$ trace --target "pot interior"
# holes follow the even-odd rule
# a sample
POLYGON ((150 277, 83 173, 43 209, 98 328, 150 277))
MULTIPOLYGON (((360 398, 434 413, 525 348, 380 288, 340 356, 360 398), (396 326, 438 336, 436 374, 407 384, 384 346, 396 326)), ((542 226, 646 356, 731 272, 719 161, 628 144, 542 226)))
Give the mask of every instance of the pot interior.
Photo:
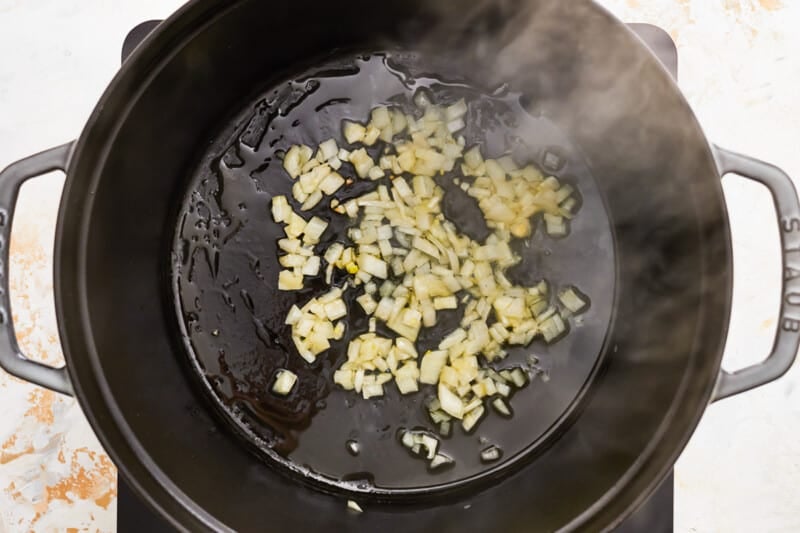
MULTIPOLYGON (((705 140, 689 108, 657 61, 615 19, 584 2, 400 2, 332 4, 305 0, 276 4, 244 0, 225 6, 200 0, 166 23, 124 66, 81 137, 71 165, 60 216, 57 261, 57 296, 64 349, 83 408, 123 474, 157 507, 188 527, 203 525, 249 531, 290 526, 342 530, 433 531, 553 529, 586 525, 598 530, 614 522, 645 496, 674 461, 706 405, 718 370, 730 302, 730 253, 726 214, 716 171, 705 140), (245 198, 247 221, 219 267, 247 275, 252 268, 243 262, 249 249, 265 261, 275 256, 265 201, 283 185, 269 174, 279 168, 274 162, 251 177, 251 165, 261 166, 269 150, 268 132, 251 143, 244 134, 262 96, 328 61, 346 59, 351 51, 411 50, 421 59, 448 63, 482 90, 506 84, 526 88, 533 154, 552 146, 564 148, 564 176, 576 181, 584 202, 569 238, 552 244, 552 255, 535 258, 530 271, 585 285, 593 303, 585 325, 549 349, 533 346, 551 366, 549 383, 537 383, 515 402, 531 406, 530 427, 519 428, 522 413, 490 430, 520 432, 509 472, 468 489, 400 503, 383 493, 367 497, 363 516, 348 515, 342 497, 304 485, 258 455, 264 447, 242 446, 243 422, 235 431, 190 362, 181 329, 185 300, 177 317, 172 267, 186 260, 175 248, 175 229, 203 176, 225 180, 226 192, 216 199, 221 210, 236 212, 235 199, 245 198), (296 25, 286 21, 304 21, 301 38, 296 25)), ((319 460, 318 469, 335 481, 360 466, 342 461, 344 428, 369 433, 370 442, 381 443, 380 432, 363 431, 379 420, 364 401, 348 409, 345 398, 333 391, 300 440, 291 461, 319 460)), ((238 312, 229 314, 217 300, 202 301, 201 332, 189 331, 194 362, 214 374, 208 343, 200 333, 215 329, 216 311, 221 311, 222 342, 239 343, 241 354, 268 350, 256 337, 254 321, 278 315, 286 302, 269 287, 244 277, 255 312, 233 296, 238 312)), ((335 128, 340 114, 360 115, 393 92, 387 89, 330 109, 330 120, 285 129, 285 140, 317 141, 322 127, 335 128)), ((438 482, 399 470, 392 459, 380 479, 385 488, 434 488, 438 482)), ((478 470, 466 470, 444 483, 467 480, 478 470)), ((213 185, 196 196, 213 195, 213 185)))
MULTIPOLYGON (((611 318, 615 283, 614 242, 603 199, 582 156, 558 127, 536 111, 523 109, 527 97, 508 86, 479 90, 447 60, 428 60, 411 53, 394 52, 346 57, 323 64, 267 91, 234 120, 233 135, 219 136, 197 165, 178 218, 174 254, 173 281, 180 324, 186 334, 188 351, 214 403, 264 458, 284 464, 287 470, 348 490, 397 494, 449 489, 511 468, 537 449, 567 416, 596 366, 611 318), (513 394, 513 420, 488 415, 470 435, 458 427, 440 446, 456 464, 432 473, 401 446, 396 435, 404 428, 434 428, 427 416, 425 400, 436 395, 435 387, 423 387, 419 393, 402 396, 390 385, 386 397, 367 401, 332 385, 332 373, 345 359, 349 340, 368 331, 367 317, 353 298, 359 291, 350 291, 347 333, 321 361, 309 366, 297 352, 284 320, 290 307, 328 290, 322 272, 304 292, 277 291, 280 226, 271 220, 269 206, 273 195, 291 196, 292 181, 282 168, 280 155, 294 144, 315 146, 332 137, 344 146, 339 130, 344 119, 360 120, 376 105, 399 105, 412 112, 415 91, 429 91, 440 105, 449 105, 463 97, 471 107, 464 133, 468 147, 478 143, 487 156, 498 157, 511 150, 524 165, 531 162, 580 190, 582 205, 567 238, 550 239, 541 228, 532 239, 513 241, 513 249, 523 260, 507 272, 511 282, 532 287, 545 278, 554 291, 575 284, 592 299, 589 310, 570 321, 573 331, 551 346, 540 339, 529 346, 513 347, 497 368, 534 365, 535 382, 513 394), (270 390, 278 369, 288 368, 300 376, 297 392, 284 399, 270 390), (487 465, 480 460, 480 452, 491 444, 503 450, 503 460, 487 465), (347 441, 357 442, 359 455, 348 452, 347 441), (428 72, 439 72, 440 79, 425 77, 428 72)), ((436 179, 445 190, 444 211, 463 233, 482 240, 489 233, 476 202, 455 185, 460 170, 436 179)), ((419 352, 436 348, 438 342, 458 326, 459 312, 444 313, 436 327, 422 329, 419 352)), ((336 215, 319 248, 323 252, 332 242, 346 242, 347 217, 336 215)), ((391 181, 357 181, 334 196, 343 202, 391 181)), ((331 221, 332 214, 325 201, 307 213, 331 221)), ((381 323, 377 333, 392 338, 396 335, 381 323)), ((343 175, 356 176, 348 164, 343 175)), ((370 148, 377 160, 381 146, 370 148)))

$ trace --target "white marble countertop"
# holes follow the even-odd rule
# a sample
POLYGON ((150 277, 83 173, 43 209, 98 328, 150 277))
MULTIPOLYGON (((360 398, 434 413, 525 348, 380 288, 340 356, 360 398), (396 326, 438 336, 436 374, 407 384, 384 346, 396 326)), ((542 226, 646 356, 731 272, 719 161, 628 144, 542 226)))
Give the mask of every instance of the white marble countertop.
MULTIPOLYGON (((800 97, 800 3, 793 0, 602 0, 623 21, 655 23, 669 31, 679 49, 679 84, 713 142, 765 159, 800 178, 800 97)), ((74 139, 118 66, 121 41, 129 29, 142 20, 165 17, 182 3, 176 0, 141 0, 134 2, 98 0, 5 0, 0 3, 0 167, 29 154, 74 139)), ((711 405, 676 467, 676 532, 800 532, 800 364, 796 366, 775 384, 711 405)), ((0 372, 0 399, 4 413, 0 421, 0 533, 24 531, 113 531, 116 527, 116 473, 74 400, 27 384, 0 372)), ((724 364, 730 370, 755 362, 767 355, 777 319, 780 271, 778 232, 769 196, 763 188, 731 175, 724 184, 731 219, 735 259, 734 309, 724 364)), ((61 361, 52 296, 52 240, 63 176, 54 173, 26 184, 18 206, 11 246, 12 307, 20 343, 25 352, 50 364, 61 361)))

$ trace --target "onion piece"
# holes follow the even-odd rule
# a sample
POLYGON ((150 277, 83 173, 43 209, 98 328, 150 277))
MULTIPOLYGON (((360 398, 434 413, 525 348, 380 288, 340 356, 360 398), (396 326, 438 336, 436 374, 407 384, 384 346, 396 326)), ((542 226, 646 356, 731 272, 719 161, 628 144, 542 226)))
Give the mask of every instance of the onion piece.
POLYGON ((311 209, 317 205, 322 199, 323 196, 321 191, 317 190, 310 194, 309 194, 301 206, 301 211, 306 211, 311 209))
POLYGON ((407 448, 411 448, 415 444, 414 435, 411 431, 404 431, 401 436, 401 443, 407 448))
POLYGON ((435 310, 457 309, 458 305, 457 300, 455 296, 450 296, 448 297, 437 297, 433 299, 433 305, 435 310))
POLYGON ((464 415, 462 422, 462 427, 466 433, 471 432, 480 420, 483 415, 485 411, 484 407, 480 405, 464 415))
POLYGON ((287 325, 294 325, 299 321, 303 314, 299 308, 295 305, 292 305, 284 323, 287 325))
POLYGON ((303 288, 303 274, 288 270, 284 270, 279 273, 278 282, 278 290, 288 291, 299 290, 303 288))
POLYGON ((517 388, 521 388, 525 386, 528 381, 527 377, 525 373, 521 368, 517 367, 510 371, 510 379, 514 384, 517 388))
POLYGON ((453 459, 443 454, 436 454, 430 462, 429 467, 432 470, 436 469, 440 467, 454 463, 453 459))
POLYGON ((373 161, 364 148, 361 148, 350 153, 349 160, 353 165, 359 178, 366 178, 368 175, 370 170, 375 166, 373 161))
MULTIPOLYGON (((455 418, 460 419, 464 418, 464 405, 460 398, 455 394, 446 386, 444 384, 440 383, 438 387, 438 398, 444 411, 455 418)), ((477 422, 477 419, 472 423, 477 422)))
POLYGON ((341 369, 334 372, 333 381, 344 389, 347 390, 353 390, 354 386, 354 380, 355 372, 351 370, 344 369, 344 370, 341 369))
POLYGON ((344 251, 344 246, 339 243, 332 243, 328 248, 324 254, 324 258, 328 263, 333 264, 337 263, 342 255, 344 251))
POLYGON ((458 118, 447 123, 447 129, 450 133, 454 133, 464 128, 466 125, 462 118, 458 118))
POLYGON ((347 500, 347 508, 352 511, 358 513, 363 513, 363 510, 358 503, 353 500, 347 500))
MULTIPOLYGON (((393 379, 403 395, 419 390, 419 383, 437 385, 440 406, 428 412, 442 434, 450 434, 451 417, 461 419, 465 431, 472 431, 485 413, 485 399, 502 415, 511 411, 505 399, 528 381, 522 369, 504 370, 504 378, 489 368, 480 368, 478 356, 489 362, 506 356, 505 345, 530 343, 537 335, 550 342, 567 330, 563 317, 580 303, 563 291, 558 297, 564 316, 549 302, 546 285, 520 288, 507 279, 503 271, 519 262, 509 246, 512 238, 528 238, 534 230, 531 219, 541 211, 544 229, 553 237, 566 235, 576 201, 573 188, 529 165, 520 168, 510 156, 485 159, 478 145, 465 151, 465 138, 452 133, 462 128, 469 108, 463 99, 445 108, 433 104, 424 89, 414 96, 423 113, 420 119, 383 106, 373 108, 367 124, 342 121, 344 140, 352 145, 352 150, 341 149, 334 138, 321 143, 316 152, 302 144, 289 148, 282 162, 295 182, 291 193, 304 210, 316 207, 322 199, 354 181, 335 172, 347 160, 360 178, 380 179, 390 172, 392 178, 366 194, 345 201, 332 198, 330 208, 354 221, 348 234, 355 248, 332 242, 324 253, 327 283, 332 282, 333 268, 343 269, 352 276, 345 281, 345 291, 364 284, 365 292, 355 299, 369 317, 369 332, 349 341, 346 361, 334 374, 334 382, 367 398, 384 394, 384 385, 393 379), (432 179, 459 165, 465 177, 455 184, 477 199, 491 233, 482 245, 461 234, 442 212, 443 189, 432 179), (425 354, 420 361, 414 343, 421 328, 437 325, 437 311, 457 309, 460 301, 464 308, 460 326, 439 342, 439 349, 425 354), (379 140, 393 144, 380 150, 377 165, 365 148, 379 140), (395 341, 375 335, 378 319, 399 336, 395 341), (394 140, 400 132, 408 132, 402 140, 394 140), (378 291, 376 279, 385 280, 378 291)), ((307 222, 292 210, 286 198, 272 200, 273 219, 284 225, 287 238, 277 242, 284 254, 278 260, 287 270, 279 274, 279 287, 303 288, 303 275, 318 275, 323 263, 314 250, 329 223, 316 216, 307 222)), ((299 354, 310 362, 345 333, 346 306, 338 289, 290 310, 286 318, 299 354)), ((430 447, 416 441, 416 451, 430 455, 430 447)))
POLYGON ((558 297, 564 307, 573 313, 578 313, 585 309, 587 302, 576 292, 574 288, 570 287, 559 292, 558 297))
POLYGON ((366 314, 369 315, 373 314, 378 305, 370 295, 366 293, 355 299, 361 306, 366 314))
POLYGON ((463 328, 458 328, 452 332, 448 335, 440 342, 439 347, 440 350, 446 350, 451 347, 461 342, 467 338, 467 332, 462 329, 463 328))
POLYGON ((314 276, 318 275, 320 267, 321 261, 319 256, 312 256, 307 259, 302 267, 302 274, 306 276, 314 276))
MULTIPOLYGON (((366 132, 366 128, 362 125, 358 123, 350 121, 344 121, 343 126, 343 134, 348 144, 353 144, 358 143, 364 139, 366 132)), ((340 159, 343 159, 340 155, 340 159)))
POLYGON ((502 456, 502 451, 496 446, 493 445, 481 451, 480 456, 482 461, 487 462, 493 462, 499 460, 502 456))
POLYGON ((368 170, 367 176, 372 180, 377 180, 385 176, 385 171, 378 166, 373 166, 368 170))
POLYGON ((423 109, 427 108, 431 105, 431 101, 426 91, 421 89, 416 92, 416 93, 413 99, 414 103, 418 108, 423 109))
POLYGON ((467 113, 468 109, 465 100, 462 98, 455 103, 445 109, 445 116, 446 120, 450 121, 459 118, 463 116, 467 113))
MULTIPOLYGON (((328 195, 332 195, 345 184, 345 179, 341 175, 336 172, 331 172, 320 181, 318 185, 319 190, 328 195)), ((341 165, 340 162, 337 164, 341 165)), ((337 158, 336 161, 339 161, 337 158)))
POLYGON ((512 416, 511 410, 508 405, 503 399, 498 397, 492 401, 492 405, 497 412, 503 416, 508 417, 512 416))
POLYGON ((275 222, 280 223, 287 221, 291 212, 291 208, 285 196, 283 195, 272 197, 272 215, 275 222))
POLYGON ((283 165, 288 174, 294 179, 298 177, 302 170, 302 168, 311 158, 313 152, 309 147, 302 145, 293 145, 286 153, 283 160, 283 165))
POLYGON ((421 443, 427 451, 427 458, 432 460, 436 454, 437 448, 438 450, 439 440, 426 434, 422 435, 421 443))
POLYGON ((396 377, 396 384, 400 393, 405 394, 416 392, 419 390, 416 380, 412 378, 406 377, 396 377))
POLYGON ((357 258, 357 262, 360 269, 365 271, 371 275, 381 279, 386 279, 388 276, 388 265, 382 260, 374 256, 366 254, 360 254, 357 258))
POLYGON ((307 243, 314 244, 318 243, 320 238, 328 226, 328 222, 314 215, 308 222, 305 227, 304 232, 303 241, 307 243))
POLYGON ((383 129, 392 124, 392 118, 387 107, 383 106, 375 107, 371 112, 371 124, 375 127, 379 129, 383 129))
POLYGON ((345 303, 342 299, 338 299, 326 304, 325 305, 325 312, 327 316, 328 320, 332 321, 340 318, 346 316, 347 310, 345 303))
POLYGON ((560 316, 556 313, 551 316, 540 324, 540 328, 545 341, 549 343, 557 338, 566 330, 566 326, 560 316))
POLYGON ((448 354, 443 350, 439 350, 435 351, 429 351, 423 356, 420 368, 420 382, 422 383, 434 385, 439 381, 439 374, 446 363, 448 354))
POLYGON ((366 129, 363 139, 361 141, 364 145, 368 146, 372 146, 377 141, 381 134, 381 130, 377 128, 373 125, 369 124, 366 129))
POLYGON ((545 222, 548 235, 558 237, 567 235, 567 228, 565 223, 563 217, 546 213, 542 216, 545 222))
POLYGON ((384 395, 383 385, 378 383, 370 383, 363 386, 362 391, 362 398, 367 399, 374 397, 379 397, 384 395))
POLYGON ((448 414, 443 411, 439 410, 429 411, 428 413, 430 418, 433 423, 438 424, 442 422, 451 420, 451 418, 448 414))
POLYGON ((276 394, 284 396, 289 394, 297 381, 297 375, 290 371, 285 369, 280 369, 277 374, 276 379, 271 390, 276 394))
POLYGON ((321 154, 323 161, 327 161, 337 156, 339 149, 335 139, 331 138, 326 141, 322 142, 319 146, 318 151, 321 154))

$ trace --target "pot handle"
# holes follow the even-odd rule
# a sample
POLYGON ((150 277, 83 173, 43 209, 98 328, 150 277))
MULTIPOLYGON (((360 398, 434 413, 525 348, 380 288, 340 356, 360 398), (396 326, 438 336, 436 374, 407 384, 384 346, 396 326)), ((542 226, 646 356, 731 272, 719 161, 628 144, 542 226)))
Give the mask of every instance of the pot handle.
POLYGON ((792 180, 784 171, 768 163, 715 146, 716 161, 721 174, 733 173, 760 183, 768 188, 772 196, 779 220, 782 255, 782 297, 779 324, 771 352, 763 362, 732 372, 721 370, 712 401, 722 399, 768 383, 782 376, 793 365, 800 343, 800 254, 800 202, 792 180))
POLYGON ((20 351, 14 329, 10 305, 8 268, 9 262, 9 248, 13 215, 20 187, 28 179, 56 170, 65 171, 73 143, 67 143, 20 160, 10 165, 0 173, 0 366, 9 373, 30 382, 67 395, 73 395, 72 386, 65 366, 58 368, 49 366, 27 359, 20 351))

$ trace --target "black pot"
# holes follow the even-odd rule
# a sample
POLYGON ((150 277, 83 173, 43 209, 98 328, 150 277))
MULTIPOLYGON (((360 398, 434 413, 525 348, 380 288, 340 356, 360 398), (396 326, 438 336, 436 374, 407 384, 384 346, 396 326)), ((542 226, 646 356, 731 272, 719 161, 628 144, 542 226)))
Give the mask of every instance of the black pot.
MULTIPOLYGON (((308 0, 280 3, 196 0, 162 23, 130 57, 105 93, 78 140, 16 162, 0 174, 2 245, 8 242, 16 194, 24 180, 58 168, 67 172, 55 244, 55 297, 66 368, 50 368, 25 359, 15 340, 6 285, 2 290, 0 363, 9 373, 78 398, 97 435, 123 475, 145 500, 181 529, 280 530, 288 527, 314 531, 540 531, 611 528, 644 500, 672 466, 709 402, 773 381, 791 367, 800 341, 800 317, 791 252, 800 247, 800 206, 790 178, 776 167, 709 145, 683 97, 662 67, 625 27, 596 5, 575 1, 460 1, 317 2, 308 0), (346 489, 298 476, 242 442, 247 432, 233 426, 208 395, 208 382, 190 362, 199 340, 187 327, 174 284, 182 259, 170 254, 186 212, 180 207, 192 176, 214 167, 230 143, 266 156, 269 147, 251 109, 258 96, 309 68, 353 53, 412 49, 439 71, 483 86, 506 82, 523 93, 526 109, 567 134, 586 166, 569 167, 584 196, 583 227, 573 227, 570 273, 584 277, 593 300, 585 331, 576 332, 561 359, 552 358, 552 381, 530 389, 550 419, 522 451, 479 479, 416 491, 346 489), (760 182, 771 190, 780 222, 786 275, 780 325, 772 353, 761 363, 732 374, 719 370, 731 303, 731 245, 720 176, 732 171, 760 182), (346 497, 360 501, 366 511, 358 516, 345 509, 346 497)), ((253 289, 262 316, 278 306, 272 280, 253 289)), ((369 424, 330 404, 328 418, 339 423, 369 424)), ((275 242, 239 241, 229 258, 251 245, 267 257, 275 242)), ((251 326, 230 334, 258 346, 251 326)), ((266 205, 271 191, 254 196, 266 205)))

